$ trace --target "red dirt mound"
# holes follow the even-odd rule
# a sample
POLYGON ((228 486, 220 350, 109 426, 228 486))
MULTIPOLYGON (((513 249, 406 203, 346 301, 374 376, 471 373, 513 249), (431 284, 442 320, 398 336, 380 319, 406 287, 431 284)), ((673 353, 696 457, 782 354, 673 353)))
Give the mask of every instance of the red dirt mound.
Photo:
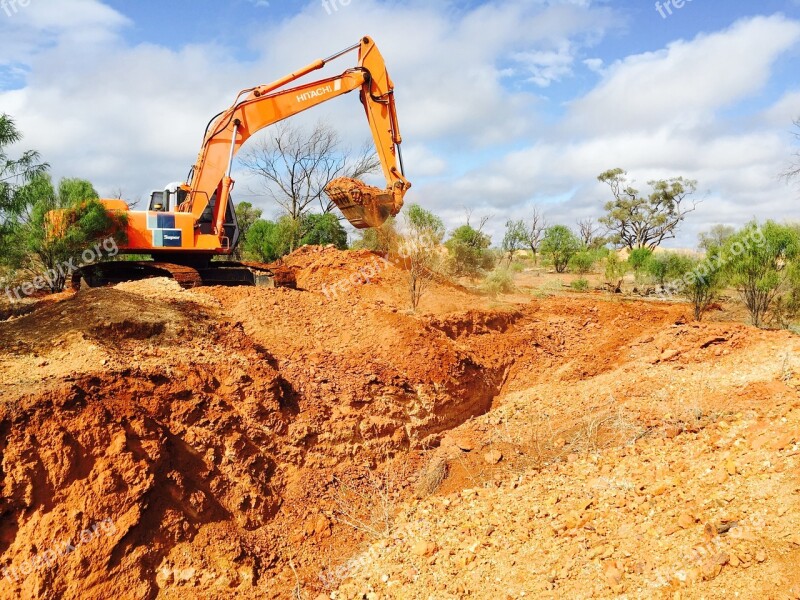
MULTIPOLYGON (((406 273, 392 264, 361 282, 354 280, 379 258, 370 253, 304 247, 288 258, 302 289, 209 288, 187 291, 157 280, 83 292, 37 305, 33 313, 0 323, 0 538, 1 598, 287 598, 301 588, 305 598, 333 591, 342 575, 336 567, 353 557, 362 541, 378 538, 389 544, 393 518, 404 501, 436 492, 458 496, 465 487, 480 487, 498 477, 531 477, 565 461, 581 473, 601 450, 634 438, 652 440, 699 431, 728 413, 787 404, 795 397, 800 343, 786 332, 763 332, 732 324, 689 324, 685 305, 605 301, 601 297, 553 298, 511 306, 436 283, 417 315, 406 310, 406 273)), ((504 506, 500 529, 533 510, 521 495, 518 506, 504 506)), ((416 544, 414 568, 448 579, 416 544)), ((423 514, 455 537, 446 510, 423 514)), ((566 479, 564 497, 581 497, 585 481, 566 479)), ((608 528, 599 509, 592 516, 595 536, 608 528)), ((489 527, 482 521, 463 526, 470 539, 489 527)), ((788 454, 795 439, 787 431, 780 450, 788 454)), ((491 571, 479 571, 476 581, 492 577, 491 571)), ((458 581, 453 594, 470 582, 458 581)))

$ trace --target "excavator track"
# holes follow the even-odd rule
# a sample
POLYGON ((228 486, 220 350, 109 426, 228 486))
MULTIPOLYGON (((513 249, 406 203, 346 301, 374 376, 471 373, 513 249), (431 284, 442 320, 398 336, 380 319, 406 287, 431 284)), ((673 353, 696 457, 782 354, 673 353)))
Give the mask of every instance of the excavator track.
POLYGON ((72 288, 77 291, 85 284, 89 287, 101 287, 120 283, 158 277, 165 277, 175 280, 184 290, 204 285, 198 270, 187 266, 163 262, 139 261, 114 261, 87 266, 80 269, 72 275, 72 288))
POLYGON ((72 279, 72 287, 76 292, 83 285, 90 287, 101 287, 126 282, 161 277, 175 280, 182 288, 187 289, 204 286, 248 286, 297 288, 295 270, 280 264, 271 264, 252 262, 231 262, 227 261, 211 262, 207 267, 197 268, 165 262, 139 261, 114 261, 85 267, 74 273, 72 279))
POLYGON ((295 270, 280 263, 272 263, 220 261, 211 263, 209 267, 198 270, 204 285, 221 285, 225 286, 248 285, 254 285, 260 287, 284 287, 297 289, 295 270))

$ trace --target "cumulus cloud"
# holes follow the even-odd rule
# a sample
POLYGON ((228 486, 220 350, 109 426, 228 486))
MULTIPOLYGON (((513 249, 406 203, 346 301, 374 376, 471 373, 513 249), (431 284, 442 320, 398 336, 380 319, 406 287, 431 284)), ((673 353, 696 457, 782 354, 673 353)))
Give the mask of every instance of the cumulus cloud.
MULTIPOLYGON (((475 169, 457 182, 458 197, 468 203, 491 197, 500 214, 522 214, 534 203, 547 207, 568 225, 580 218, 599 215, 609 192, 595 177, 607 168, 625 167, 645 190, 647 180, 681 175, 698 180, 701 204, 673 245, 693 246, 697 233, 718 222, 740 224, 756 216, 800 219, 800 210, 779 174, 790 155, 788 130, 793 112, 800 112, 797 91, 789 91, 764 112, 739 119, 728 114, 737 103, 762 93, 778 60, 800 42, 800 23, 779 16, 745 19, 723 31, 674 42, 662 50, 630 56, 600 71, 603 78, 593 90, 570 104, 565 118, 534 144, 506 154, 487 165, 475 169)), ((493 232, 498 237, 502 223, 496 223, 493 232)))
MULTIPOLYGON (((244 42, 171 46, 130 42, 131 19, 97 0, 60 0, 58 12, 36 0, 11 18, 0 18, 0 108, 15 117, 26 136, 24 146, 40 149, 56 173, 91 178, 104 194, 121 187, 133 198, 184 176, 194 162, 206 121, 229 104, 239 89, 266 82, 351 44, 368 32, 378 41, 396 84, 408 172, 415 185, 408 198, 442 213, 451 229, 464 219, 465 207, 495 216, 489 227, 498 242, 507 216, 524 214, 534 202, 546 207, 551 220, 571 224, 578 218, 598 215, 608 193, 594 178, 603 170, 620 165, 643 185, 648 179, 681 175, 698 179, 704 201, 678 243, 689 246, 697 231, 716 221, 739 223, 758 213, 799 217, 788 188, 776 178, 791 153, 790 119, 800 117, 800 91, 788 88, 757 110, 737 108, 766 92, 777 64, 800 42, 800 22, 781 16, 747 18, 719 31, 708 32, 630 56, 606 56, 600 42, 626 23, 625 17, 606 3, 587 0, 516 0, 465 7, 412 0, 401 4, 372 0, 354 0, 329 13, 315 0, 287 18, 264 10, 265 23, 244 42), (554 116, 550 90, 562 92, 579 69, 597 84, 565 106, 563 115, 554 116)), ((297 118, 298 123, 329 119, 348 143, 356 147, 370 135, 356 96, 349 95, 297 118)), ((340 72, 354 63, 353 55, 333 64, 318 76, 340 72)), ((256 186, 244 175, 237 189, 245 191, 256 186)))
POLYGON ((576 131, 597 133, 636 128, 659 128, 663 123, 686 124, 705 120, 720 109, 730 106, 762 89, 768 80, 775 60, 800 40, 800 23, 778 16, 744 19, 727 30, 698 37, 692 41, 678 40, 661 50, 627 57, 608 67, 605 77, 595 89, 573 103, 569 125, 576 131))

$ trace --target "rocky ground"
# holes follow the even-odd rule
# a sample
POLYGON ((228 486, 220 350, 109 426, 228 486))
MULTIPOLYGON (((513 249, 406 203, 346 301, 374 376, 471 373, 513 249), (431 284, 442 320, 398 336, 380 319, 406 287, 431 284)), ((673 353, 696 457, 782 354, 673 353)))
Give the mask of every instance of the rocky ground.
POLYGON ((2 598, 503 598, 538 597, 798 598, 800 590, 795 564, 800 563, 800 337, 724 322, 692 323, 685 305, 623 300, 604 294, 484 297, 443 281, 434 285, 416 315, 407 311, 405 272, 369 253, 304 247, 287 261, 297 269, 299 289, 211 288, 183 291, 170 281, 151 280, 45 299, 0 323, 0 558, 2 598))

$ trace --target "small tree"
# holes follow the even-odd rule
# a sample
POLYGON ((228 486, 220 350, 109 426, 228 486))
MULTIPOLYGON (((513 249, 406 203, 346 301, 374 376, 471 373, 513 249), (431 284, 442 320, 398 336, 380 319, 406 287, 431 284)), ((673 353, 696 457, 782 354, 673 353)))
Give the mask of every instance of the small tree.
POLYGON ((484 272, 490 270, 494 267, 495 259, 490 250, 491 238, 487 235, 467 224, 459 227, 453 232, 450 239, 445 243, 449 256, 449 270, 453 275, 461 277, 469 277, 474 279, 484 272))
POLYGON ((262 210, 254 207, 250 202, 241 202, 236 205, 235 209, 240 231, 240 243, 234 251, 232 257, 238 259, 243 258, 245 241, 249 230, 252 225, 262 217, 262 210))
POLYGON ((348 246, 347 239, 347 232, 337 217, 331 213, 322 214, 314 213, 306 215, 303 222, 303 228, 305 233, 300 243, 307 245, 332 245, 341 250, 345 250, 348 246))
POLYGON ((17 201, 21 209, 20 219, 12 228, 9 234, 13 240, 3 257, 13 269, 27 273, 37 281, 44 281, 51 292, 56 293, 64 289, 67 275, 72 271, 63 265, 72 264, 104 236, 123 241, 125 217, 108 212, 98 200, 98 195, 89 181, 78 179, 62 179, 57 189, 53 185, 49 176, 41 174, 33 177, 31 181, 17 190, 17 201))
POLYGON ((606 215, 599 220, 607 227, 615 244, 633 250, 637 248, 649 248, 654 251, 664 240, 674 238, 679 227, 689 213, 696 209, 696 203, 688 208, 685 203, 688 197, 695 193, 698 183, 693 180, 687 180, 682 177, 647 182, 653 190, 647 197, 641 196, 639 191, 630 185, 625 170, 617 168, 607 171, 598 176, 598 180, 608 185, 615 199, 605 205, 606 215))
POLYGON ((427 291, 434 277, 434 273, 438 267, 438 248, 446 231, 441 218, 413 203, 405 213, 405 217, 408 234, 401 244, 401 253, 407 260, 409 267, 409 289, 411 308, 416 311, 422 298, 427 291))
POLYGON ((581 245, 580 241, 568 227, 561 225, 555 225, 546 230, 541 246, 541 250, 542 254, 548 257, 554 266, 557 273, 561 273, 565 272, 572 257, 581 250, 581 245))
POLYGON ((337 132, 325 122, 319 122, 309 129, 283 121, 269 130, 269 136, 255 142, 254 146, 243 153, 240 160, 246 169, 261 179, 267 195, 283 208, 286 215, 296 223, 296 239, 292 240, 290 246, 292 251, 296 248, 304 234, 303 217, 309 213, 313 204, 318 203, 323 213, 331 212, 335 206, 325 194, 325 188, 330 182, 339 177, 360 178, 377 170, 380 163, 373 149, 365 144, 359 153, 343 144, 337 132))
POLYGON ((517 251, 521 250, 528 242, 527 229, 526 224, 521 220, 509 220, 506 224, 506 230, 502 244, 502 251, 508 260, 509 264, 512 262, 517 251))
POLYGON ((406 221, 412 235, 426 239, 429 246, 435 246, 441 244, 445 234, 445 227, 441 218, 417 204, 412 204, 405 213, 406 221))
POLYGON ((547 221, 538 207, 534 206, 532 210, 531 216, 525 227, 524 234, 525 241, 527 245, 531 250, 533 256, 534 262, 536 262, 540 246, 546 230, 548 226, 547 221))
POLYGON ((716 256, 711 256, 705 261, 687 258, 679 263, 675 263, 676 267, 684 269, 683 276, 681 294, 693 305, 694 317, 697 321, 701 321, 703 317, 718 296, 725 283, 724 271, 712 266, 718 262, 716 256))
POLYGON ((18 158, 10 158, 6 151, 7 147, 20 141, 23 137, 11 117, 5 114, 0 114, 0 253, 3 253, 3 242, 25 210, 22 199, 18 194, 20 187, 30 182, 34 177, 46 173, 48 165, 42 162, 39 153, 32 151, 23 152, 18 158))
POLYGON ((739 292, 750 313, 753 325, 760 327, 775 300, 787 291, 792 282, 795 264, 800 256, 800 234, 792 227, 769 221, 760 226, 755 221, 749 224, 726 242, 722 250, 724 256, 728 257, 727 270, 731 283, 739 292))

